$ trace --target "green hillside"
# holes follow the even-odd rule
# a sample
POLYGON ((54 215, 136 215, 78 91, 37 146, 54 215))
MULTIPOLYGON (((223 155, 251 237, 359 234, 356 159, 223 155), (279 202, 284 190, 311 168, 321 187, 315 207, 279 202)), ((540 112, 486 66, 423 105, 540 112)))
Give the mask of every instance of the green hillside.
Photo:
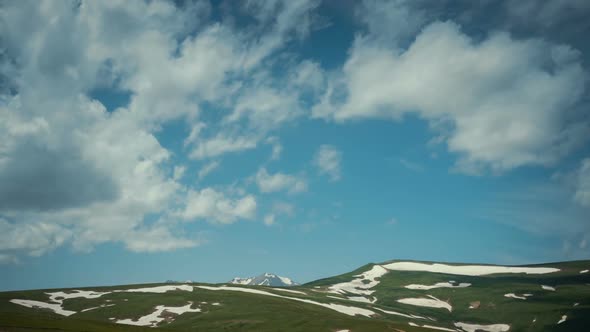
POLYGON ((457 264, 438 265, 390 261, 378 264, 368 264, 352 272, 286 289, 257 286, 242 286, 219 284, 158 284, 8 292, 0 293, 0 331, 279 331, 486 331, 586 331, 590 323, 590 273, 584 273, 590 266, 590 261, 580 261, 527 266, 526 273, 511 270, 475 275, 498 267, 492 266, 473 267, 457 264), (437 267, 445 272, 412 271, 417 265, 419 269, 437 267), (146 324, 151 326, 135 326, 126 324, 146 324))

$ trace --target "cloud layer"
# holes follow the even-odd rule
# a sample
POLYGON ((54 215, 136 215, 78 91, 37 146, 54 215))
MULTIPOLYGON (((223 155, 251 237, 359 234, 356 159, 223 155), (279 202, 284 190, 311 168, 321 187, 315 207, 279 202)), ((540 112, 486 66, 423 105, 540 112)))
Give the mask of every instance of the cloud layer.
MULTIPOLYGON (((296 171, 289 173, 271 168, 286 154, 279 131, 309 120, 337 125, 369 119, 400 121, 411 114, 427 122, 433 134, 431 144, 442 143, 455 159, 455 169, 465 174, 502 174, 524 166, 557 167, 588 141, 590 126, 584 54, 555 35, 533 36, 530 31, 544 31, 590 10, 585 1, 572 1, 576 14, 561 2, 506 1, 485 24, 489 31, 477 34, 472 17, 481 17, 486 4, 472 5, 456 18, 441 10, 429 10, 424 1, 363 1, 354 10, 356 32, 352 44, 342 51, 344 63, 327 63, 298 53, 313 32, 330 24, 329 18, 319 17, 320 0, 265 1, 257 0, 227 4, 223 12, 206 0, 179 4, 172 1, 6 1, 0 12, 0 263, 12 263, 27 255, 37 256, 64 245, 85 252, 102 243, 117 243, 133 252, 153 252, 195 247, 206 241, 188 228, 187 223, 229 224, 252 219, 271 225, 294 215, 295 207, 290 203, 260 204, 269 195, 302 194, 311 190, 312 174, 324 176, 332 182, 345 180, 345 147, 319 143, 311 162, 318 172, 296 171), (209 183, 211 173, 225 171, 225 156, 252 153, 263 145, 271 149, 268 162, 257 164, 249 175, 220 184, 209 183), (157 136, 167 125, 180 123, 183 131, 176 151, 159 141, 157 136), (108 108, 96 90, 124 96, 124 103, 108 108)), ((581 210, 590 207, 590 160, 582 159, 573 173, 572 198, 581 210)), ((400 163, 413 170, 424 169, 401 158, 400 163)), ((226 168, 242 170, 233 163, 226 168)))

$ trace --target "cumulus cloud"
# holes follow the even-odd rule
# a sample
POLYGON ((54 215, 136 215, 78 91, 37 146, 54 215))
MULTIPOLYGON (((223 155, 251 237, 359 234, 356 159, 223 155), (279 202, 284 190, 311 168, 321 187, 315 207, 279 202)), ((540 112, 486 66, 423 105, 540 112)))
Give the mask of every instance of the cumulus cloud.
MULTIPOLYGON (((190 158, 203 159, 254 148, 271 128, 293 118, 290 114, 277 122, 267 112, 282 112, 277 100, 289 100, 295 113, 300 114, 298 95, 291 86, 288 93, 274 85, 262 85, 271 69, 260 64, 294 38, 304 38, 314 24, 313 11, 317 1, 275 1, 271 7, 262 2, 250 9, 260 15, 249 29, 238 29, 229 22, 216 22, 210 18, 211 9, 208 1, 193 1, 180 4, 172 1, 58 2, 21 1, 4 4, 0 15, 2 54, 0 58, 0 176, 0 214, 7 218, 0 223, 5 236, 0 247, 3 262, 22 254, 39 254, 67 244, 78 250, 91 250, 97 243, 121 242, 130 250, 151 252, 196 246, 201 242, 174 230, 173 223, 149 226, 146 216, 169 215, 187 201, 186 218, 208 217, 212 222, 229 223, 254 217, 257 201, 250 195, 233 199, 211 189, 196 190, 179 182, 187 169, 183 165, 171 165, 171 153, 159 143, 155 133, 171 120, 184 120, 194 125, 185 142, 190 158), (228 121, 207 127, 200 118, 202 104, 216 105, 222 110, 244 120, 245 126, 228 121), (98 88, 129 95, 129 103, 109 111, 90 95, 98 88), (256 106, 256 100, 269 97, 269 104, 256 106)), ((216 164, 209 164, 200 177, 214 169, 216 164)))
POLYGON ((290 193, 297 193, 307 191, 307 183, 304 178, 279 172, 271 174, 264 168, 260 168, 255 177, 256 183, 260 191, 264 193, 269 193, 281 191, 286 191, 290 193))
POLYGON ((251 219, 255 218, 257 205, 254 195, 245 195, 241 197, 229 197, 224 193, 211 188, 206 188, 199 191, 191 190, 188 194, 185 207, 179 214, 184 220, 191 220, 204 219, 209 222, 215 224, 231 224, 242 219, 251 219))
MULTIPOLYGON (((72 236, 71 232, 62 226, 50 223, 42 222, 22 224, 18 223, 10 223, 6 220, 0 219, 0 252, 21 252, 23 251, 32 256, 38 256, 48 251, 56 248, 62 245, 72 236)), ((4 254, 8 257, 12 257, 12 255, 4 254)))
POLYGON ((342 153, 334 147, 330 145, 321 145, 315 155, 313 163, 317 167, 320 174, 327 175, 331 181, 336 181, 340 180, 341 176, 341 165, 342 153))
POLYGON ((449 151, 458 154, 457 169, 470 173, 477 173, 489 169, 495 172, 501 172, 525 165, 551 165, 578 146, 587 138, 589 123, 575 121, 578 104, 583 96, 586 79, 579 57, 579 52, 567 46, 551 44, 538 39, 516 40, 506 33, 493 33, 486 40, 476 41, 464 34, 459 26, 451 22, 435 22, 425 27, 406 50, 389 46, 370 35, 357 37, 340 75, 334 78, 321 102, 314 107, 314 115, 339 121, 368 118, 401 119, 405 114, 416 113, 443 133, 449 151))

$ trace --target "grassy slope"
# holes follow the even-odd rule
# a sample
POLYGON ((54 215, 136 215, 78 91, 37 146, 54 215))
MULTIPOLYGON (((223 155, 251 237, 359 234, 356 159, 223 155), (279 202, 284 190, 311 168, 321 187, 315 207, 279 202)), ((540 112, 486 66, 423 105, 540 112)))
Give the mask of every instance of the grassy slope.
MULTIPOLYGON (((537 267, 560 267, 560 272, 542 275, 508 274, 497 274, 488 276, 476 277, 405 271, 391 271, 380 279, 380 284, 376 286, 374 295, 378 298, 377 305, 382 308, 400 312, 418 314, 436 318, 438 323, 433 325, 452 327, 455 321, 483 324, 505 323, 510 324, 513 331, 587 331, 590 324, 590 273, 581 275, 578 271, 590 268, 590 261, 575 261, 571 262, 530 265, 537 267), (398 303, 397 299, 413 297, 424 297, 430 295, 449 302, 453 307, 452 315, 447 310, 414 307, 398 303), (440 288, 429 290, 411 290, 403 287, 409 284, 419 284, 430 285, 440 282, 450 281, 472 283, 471 287, 458 289, 440 288), (534 295, 524 300, 503 297, 508 293, 524 294, 529 293, 534 295), (474 301, 480 301, 482 306, 478 310, 469 309, 469 304, 474 301), (543 290, 540 285, 549 285, 558 288, 555 292, 543 290), (564 314, 568 316, 566 323, 555 325, 564 314), (573 303, 580 303, 574 308, 573 303)), ((318 280, 304 286, 322 286, 350 280, 355 275, 370 268, 370 264, 358 270, 339 276, 318 280)))
MULTIPOLYGON (((144 293, 112 293, 96 299, 69 299, 64 302, 64 309, 79 312, 66 318, 44 310, 28 308, 10 303, 14 298, 48 301, 46 290, 11 292, 0 293, 0 331, 166 331, 336 331, 340 329, 355 331, 393 331, 397 328, 406 331, 426 331, 421 329, 410 327, 406 318, 384 314, 369 318, 359 316, 351 317, 326 308, 290 300, 261 295, 227 291, 212 291, 196 288, 193 292, 175 291, 162 294, 144 293), (182 306, 189 301, 199 304, 203 312, 183 314, 170 324, 164 323, 157 329, 120 325, 109 322, 110 316, 118 319, 135 318, 151 313, 156 305, 182 306), (98 306, 102 304, 116 305, 80 313, 82 309, 98 306), (222 306, 212 306, 213 302, 221 302, 222 306)), ((438 319, 433 325, 451 327, 458 321, 473 323, 506 323, 511 325, 513 331, 585 331, 590 322, 590 274, 579 274, 580 270, 590 268, 590 261, 549 264, 545 265, 562 268, 562 272, 545 275, 497 275, 482 277, 470 277, 418 272, 388 272, 374 289, 378 300, 375 305, 383 309, 428 316, 438 319), (452 314, 442 309, 431 309, 400 304, 395 300, 407 297, 423 297, 427 294, 449 301, 453 307, 452 314), (472 283, 471 287, 460 289, 409 290, 403 287, 408 284, 432 284, 450 280, 472 283), (525 301, 503 297, 507 293, 530 293, 534 295, 525 301), (481 307, 476 310, 468 309, 469 303, 476 300, 481 301, 481 307), (556 286, 556 292, 542 290, 540 284, 556 286), (564 324, 556 325, 562 314, 568 314, 568 320, 564 324), (579 302, 580 306, 572 307, 574 302, 579 302)), ((348 305, 370 309, 372 305, 328 298, 321 291, 331 284, 353 280, 353 276, 369 269, 372 263, 351 272, 330 278, 318 280, 292 289, 307 292, 306 296, 277 291, 272 292, 284 296, 301 297, 320 302, 348 305)), ((93 287, 88 290, 103 291, 144 287, 154 285, 130 285, 113 287, 93 287)), ((269 288, 257 287, 267 291, 273 291, 269 288)))

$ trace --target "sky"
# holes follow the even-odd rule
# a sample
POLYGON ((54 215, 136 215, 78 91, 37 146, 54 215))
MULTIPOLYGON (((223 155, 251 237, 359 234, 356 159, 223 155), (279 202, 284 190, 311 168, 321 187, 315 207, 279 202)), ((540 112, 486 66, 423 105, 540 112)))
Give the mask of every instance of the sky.
POLYGON ((250 0, 242 1, 50 1, 1 1, 0 6, 0 290, 93 286, 184 280, 215 282, 272 272, 303 282, 347 272, 368 263, 399 259, 507 264, 526 264, 590 258, 590 93, 588 86, 590 51, 590 2, 582 0, 429 1, 250 0))

